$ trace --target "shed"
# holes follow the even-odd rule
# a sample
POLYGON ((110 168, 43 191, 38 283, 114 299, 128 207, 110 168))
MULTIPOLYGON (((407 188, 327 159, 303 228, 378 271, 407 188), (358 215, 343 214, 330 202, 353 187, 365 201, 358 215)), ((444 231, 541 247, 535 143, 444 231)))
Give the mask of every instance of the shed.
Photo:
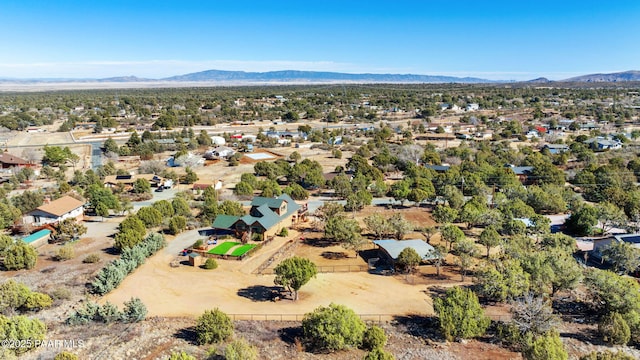
POLYGON ((374 240, 373 243, 378 246, 379 249, 383 256, 389 260, 394 264, 400 253, 406 248, 413 248, 419 255, 423 261, 436 258, 432 254, 433 246, 420 239, 404 240, 399 240, 386 239, 384 240, 374 240))
POLYGON ((51 234, 51 230, 45 229, 36 232, 23 238, 22 240, 27 244, 29 244, 33 246, 34 247, 38 247, 43 245, 47 243, 49 239, 51 234))
POLYGON ((188 260, 190 265, 196 267, 197 267, 203 264, 203 259, 204 259, 199 253, 193 252, 189 254, 188 255, 188 260))

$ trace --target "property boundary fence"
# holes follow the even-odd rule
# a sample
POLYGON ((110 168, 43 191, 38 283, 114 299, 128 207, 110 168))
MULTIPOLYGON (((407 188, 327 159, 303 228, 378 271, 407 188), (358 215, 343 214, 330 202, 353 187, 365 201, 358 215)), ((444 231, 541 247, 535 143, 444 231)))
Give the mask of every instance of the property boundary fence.
MULTIPOLYGON (((298 322, 303 320, 305 314, 226 314, 234 321, 293 321, 298 322)), ((366 322, 375 322, 380 323, 392 321, 397 316, 390 314, 360 314, 359 317, 366 322)))
MULTIPOLYGON (((303 320, 305 314, 226 314, 234 321, 293 321, 298 322, 303 320)), ((387 314, 357 314, 364 322, 381 323, 390 322, 404 317, 403 315, 387 314)), ((512 314, 487 314, 486 316, 493 321, 500 322, 506 322, 512 319, 512 314)), ((558 315, 563 321, 584 322, 585 317, 581 315, 558 315)), ((419 315, 417 316, 434 317, 437 315, 419 315)))
MULTIPOLYGON (((317 266, 318 273, 337 273, 358 272, 368 272, 369 270, 368 265, 334 265, 330 266, 317 266)), ((260 271, 260 273, 266 275, 270 275, 274 274, 274 268, 265 268, 260 271)))

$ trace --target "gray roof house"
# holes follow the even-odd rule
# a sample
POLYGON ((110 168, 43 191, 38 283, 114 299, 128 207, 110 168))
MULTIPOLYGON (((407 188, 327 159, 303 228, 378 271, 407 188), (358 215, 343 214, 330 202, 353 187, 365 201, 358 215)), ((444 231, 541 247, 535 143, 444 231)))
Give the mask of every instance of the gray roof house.
POLYGON ((552 153, 553 155, 562 153, 567 152, 571 149, 570 148, 567 144, 545 144, 542 149, 547 149, 551 155, 552 153))

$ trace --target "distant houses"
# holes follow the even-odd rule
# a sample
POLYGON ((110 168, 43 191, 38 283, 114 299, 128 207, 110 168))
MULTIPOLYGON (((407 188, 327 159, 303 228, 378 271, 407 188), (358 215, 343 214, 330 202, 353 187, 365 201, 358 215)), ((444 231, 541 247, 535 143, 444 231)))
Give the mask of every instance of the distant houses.
POLYGON ((568 145, 564 144, 545 144, 542 149, 543 150, 548 150, 549 153, 553 155, 564 153, 570 151, 570 147, 568 145))
POLYGON ((0 167, 3 169, 18 167, 32 167, 37 166, 33 162, 29 161, 8 153, 4 152, 0 152, 0 167))
POLYGON ((173 181, 169 179, 166 179, 154 174, 139 174, 135 175, 129 174, 124 175, 112 175, 106 176, 103 182, 106 187, 112 188, 118 186, 124 186, 126 190, 132 188, 136 180, 141 179, 148 180, 152 187, 158 187, 162 186, 166 188, 171 188, 173 185, 173 181))
POLYGON ((594 137, 583 142, 588 145, 593 149, 596 150, 613 150, 622 148, 622 142, 617 139, 601 137, 594 137))

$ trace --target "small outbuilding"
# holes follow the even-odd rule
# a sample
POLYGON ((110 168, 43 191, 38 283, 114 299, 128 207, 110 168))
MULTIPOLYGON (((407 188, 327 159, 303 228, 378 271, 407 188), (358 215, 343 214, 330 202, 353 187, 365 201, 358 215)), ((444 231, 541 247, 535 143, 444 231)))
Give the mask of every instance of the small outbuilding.
POLYGON ((204 262, 204 257, 199 254, 200 253, 193 252, 189 254, 188 255, 188 260, 190 265, 194 267, 196 267, 201 266, 204 262))
POLYGON ((37 248, 38 247, 43 245, 47 243, 49 239, 51 234, 51 230, 45 229, 36 232, 23 238, 22 241, 25 243, 37 248))
POLYGON ((400 240, 386 239, 384 240, 374 240, 373 243, 378 246, 382 258, 386 258, 393 265, 394 265, 400 253, 407 248, 411 248, 416 251, 423 261, 435 259, 432 253, 434 249, 434 247, 424 241, 419 239, 405 240, 400 240))

